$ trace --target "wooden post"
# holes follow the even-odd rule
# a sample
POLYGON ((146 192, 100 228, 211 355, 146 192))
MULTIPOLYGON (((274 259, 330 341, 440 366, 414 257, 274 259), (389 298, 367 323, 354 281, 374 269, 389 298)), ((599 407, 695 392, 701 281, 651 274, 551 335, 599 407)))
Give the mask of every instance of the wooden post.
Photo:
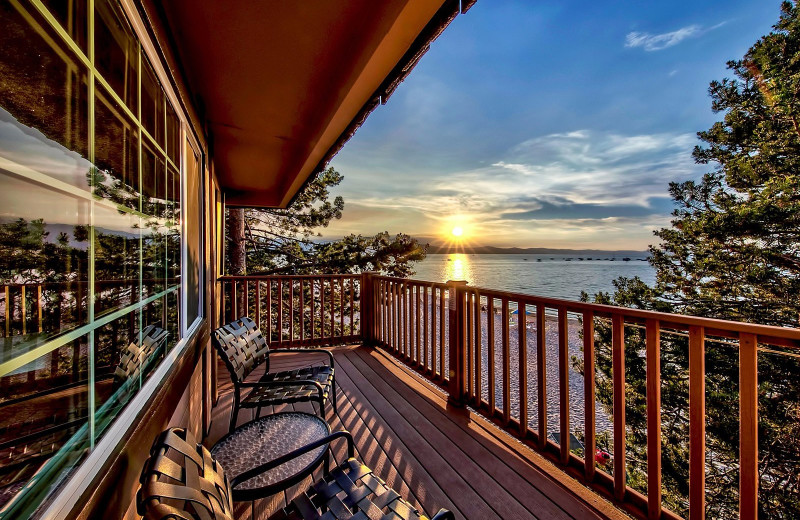
POLYGON ((373 328, 375 308, 373 295, 374 289, 374 277, 379 273, 375 272, 362 272, 360 282, 360 303, 359 316, 362 342, 366 345, 370 346, 374 346, 376 342, 373 328))
POLYGON ((689 421, 690 431, 689 454, 689 512, 691 520, 702 520, 705 516, 705 423, 706 419, 705 408, 705 331, 703 326, 690 326, 689 335, 689 421))
POLYGON ((758 388, 757 365, 757 335, 748 333, 740 333, 739 366, 740 404, 739 408, 740 424, 740 452, 739 518, 747 520, 755 520, 758 515, 758 485, 759 481, 758 466, 758 388))
POLYGON ((657 320, 650 319, 646 321, 646 373, 647 411, 647 431, 648 511, 648 518, 652 520, 660 520, 662 513, 662 485, 661 474, 662 470, 661 459, 661 409, 660 324, 657 320))
POLYGON ((465 293, 462 288, 468 285, 466 281, 451 281, 447 281, 449 297, 448 311, 449 317, 449 359, 450 367, 449 372, 448 399, 449 403, 455 406, 464 406, 465 382, 465 371, 466 361, 465 357, 464 328, 465 323, 464 308, 464 299, 465 293))

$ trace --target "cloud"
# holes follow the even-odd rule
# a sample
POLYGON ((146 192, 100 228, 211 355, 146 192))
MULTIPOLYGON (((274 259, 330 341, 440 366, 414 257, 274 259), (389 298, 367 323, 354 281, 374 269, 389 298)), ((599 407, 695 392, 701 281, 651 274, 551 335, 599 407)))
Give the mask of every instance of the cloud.
POLYGON ((674 31, 658 34, 653 34, 645 32, 631 32, 626 35, 625 48, 638 48, 640 47, 649 52, 662 50, 676 45, 689 38, 695 38, 722 26, 727 22, 722 22, 708 28, 704 28, 700 25, 695 24, 684 27, 674 31))
POLYGON ((533 198, 526 205, 530 208, 522 211, 513 211, 500 214, 499 218, 507 220, 545 220, 568 219, 578 220, 587 219, 602 219, 624 217, 633 218, 669 214, 672 208, 671 200, 666 197, 650 197, 644 205, 636 204, 615 204, 577 203, 567 198, 555 198, 551 200, 546 200, 539 198, 533 198))
POLYGON ((390 175, 380 175, 380 185, 376 184, 377 176, 372 169, 356 164, 345 169, 352 190, 345 194, 346 204, 343 220, 332 223, 325 236, 336 236, 350 232, 373 233, 384 230, 401 231, 418 236, 438 235, 444 231, 455 216, 466 218, 470 224, 470 234, 482 243, 493 245, 538 245, 628 248, 642 248, 653 241, 652 230, 668 225, 673 204, 668 196, 668 182, 697 178, 705 168, 694 163, 690 153, 697 140, 695 134, 665 133, 624 135, 612 132, 576 130, 539 136, 522 141, 492 158, 490 164, 472 169, 446 170, 408 168, 390 175))

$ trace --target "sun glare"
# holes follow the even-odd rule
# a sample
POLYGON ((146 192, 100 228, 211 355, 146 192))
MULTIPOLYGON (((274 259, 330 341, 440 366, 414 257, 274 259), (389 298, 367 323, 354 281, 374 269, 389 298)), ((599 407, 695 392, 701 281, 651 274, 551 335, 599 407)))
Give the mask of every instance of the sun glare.
POLYGON ((458 226, 457 226, 453 228, 451 232, 453 236, 457 237, 461 237, 463 235, 463 231, 462 227, 458 226))

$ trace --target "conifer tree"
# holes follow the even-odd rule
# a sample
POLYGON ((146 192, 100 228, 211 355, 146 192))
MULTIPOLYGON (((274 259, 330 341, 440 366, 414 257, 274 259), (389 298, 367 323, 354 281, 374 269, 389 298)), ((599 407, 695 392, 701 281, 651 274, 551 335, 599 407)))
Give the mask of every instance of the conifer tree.
MULTIPOLYGON (((615 280, 615 294, 595 294, 596 302, 669 312, 797 328, 800 314, 800 11, 794 2, 782 2, 780 18, 773 31, 754 44, 742 59, 727 63, 734 77, 712 82, 709 89, 713 110, 724 118, 698 135, 702 143, 692 152, 697 163, 714 167, 701 180, 670 184, 669 191, 676 205, 671 226, 654 232, 661 242, 649 248, 657 282, 651 288, 637 278, 615 280)), ((799 518, 800 512, 800 365, 796 357, 760 352, 759 357, 759 518, 799 518)), ((707 508, 708 517, 735 517, 738 513, 738 354, 736 344, 709 341, 706 350, 707 462, 706 466, 707 508)), ((677 334, 662 334, 662 456, 665 506, 681 514, 687 514, 688 478, 688 386, 688 341, 677 334)), ((633 461, 646 461, 646 429, 644 331, 626 329, 627 445, 633 461)), ((598 321, 597 334, 598 399, 611 407, 611 375, 610 326, 598 321)), ((628 483, 643 490, 646 484, 646 462, 629 467, 628 483)))

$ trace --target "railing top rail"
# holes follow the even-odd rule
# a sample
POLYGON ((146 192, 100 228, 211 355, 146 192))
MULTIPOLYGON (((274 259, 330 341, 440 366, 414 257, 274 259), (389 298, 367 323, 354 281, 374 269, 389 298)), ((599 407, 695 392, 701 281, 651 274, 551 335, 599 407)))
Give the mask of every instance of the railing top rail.
POLYGON ((218 282, 231 281, 265 280, 306 279, 333 278, 348 278, 357 279, 361 277, 361 274, 353 274, 324 274, 302 275, 224 275, 217 278, 218 282))
MULTIPOLYGON (((25 282, 0 283, 0 288, 11 287, 35 287, 40 286, 45 287, 75 285, 89 285, 89 280, 67 280, 69 281, 25 282)), ((124 284, 139 283, 140 279, 136 278, 106 279, 95 280, 95 285, 102 284, 124 284)), ((174 277, 172 278, 142 278, 141 282, 147 284, 165 282, 177 282, 181 279, 174 277)))
POLYGON ((444 289, 449 287, 447 283, 437 282, 415 279, 403 278, 379 275, 373 278, 377 280, 392 281, 399 281, 405 283, 409 285, 415 285, 431 287, 440 288, 444 289))
MULTIPOLYGON (((529 305, 541 305, 552 308, 564 308, 569 312, 581 313, 590 312, 599 317, 609 317, 613 315, 620 315, 629 320, 641 323, 651 320, 658 320, 664 327, 685 330, 692 326, 705 327, 707 335, 718 335, 724 337, 732 337, 732 333, 750 333, 758 335, 761 342, 772 342, 785 346, 800 348, 800 329, 749 323, 653 311, 576 301, 489 289, 475 286, 459 285, 458 291, 475 293, 483 296, 504 299, 529 305)), ((432 284, 437 282, 410 281, 402 278, 381 276, 379 279, 432 284)), ((437 284, 444 287, 448 284, 437 284)))

